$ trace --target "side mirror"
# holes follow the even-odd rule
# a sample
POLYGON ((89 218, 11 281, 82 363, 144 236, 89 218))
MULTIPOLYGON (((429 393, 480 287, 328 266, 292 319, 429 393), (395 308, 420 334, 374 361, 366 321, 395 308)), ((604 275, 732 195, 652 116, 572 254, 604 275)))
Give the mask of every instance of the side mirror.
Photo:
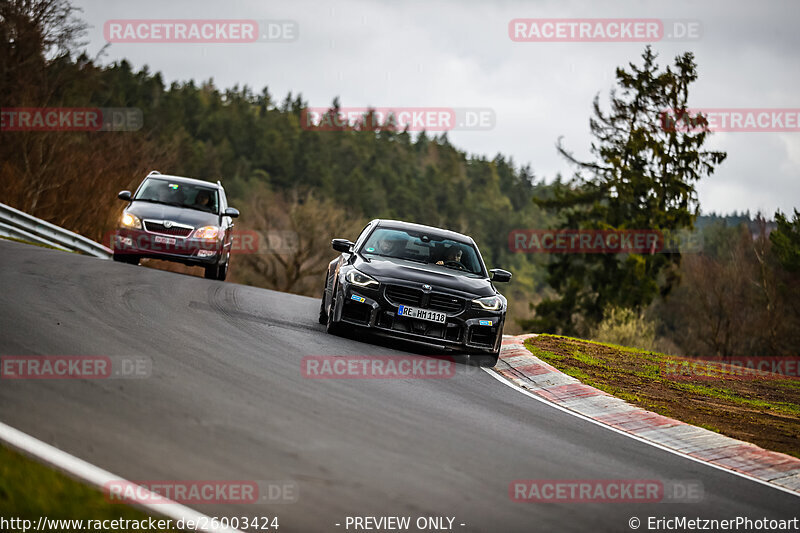
POLYGON ((131 192, 127 190, 123 190, 118 193, 118 198, 122 200, 130 202, 132 198, 131 193, 131 192))
POLYGON ((490 280, 494 282, 509 282, 512 277, 512 273, 501 269, 494 269, 490 270, 490 280))
POLYGON ((236 209, 231 207, 229 207, 224 210, 223 215, 223 216, 227 216, 232 218, 236 218, 240 216, 240 212, 236 209))
POLYGON ((331 242, 332 248, 338 252, 347 253, 351 251, 354 243, 346 239, 333 239, 331 242))

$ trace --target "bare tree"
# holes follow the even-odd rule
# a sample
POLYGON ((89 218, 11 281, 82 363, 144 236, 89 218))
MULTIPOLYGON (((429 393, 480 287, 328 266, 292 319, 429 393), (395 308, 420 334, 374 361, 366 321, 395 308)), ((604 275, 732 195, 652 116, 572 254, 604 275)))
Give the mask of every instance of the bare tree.
POLYGON ((323 275, 328 263, 336 256, 330 245, 331 239, 337 237, 355 238, 366 223, 359 217, 352 217, 328 200, 319 199, 310 193, 293 192, 289 196, 273 193, 264 188, 252 193, 250 201, 243 207, 240 225, 242 230, 253 230, 260 236, 258 248, 251 253, 241 254, 232 264, 231 274, 234 281, 292 293, 317 296, 321 293, 323 275))

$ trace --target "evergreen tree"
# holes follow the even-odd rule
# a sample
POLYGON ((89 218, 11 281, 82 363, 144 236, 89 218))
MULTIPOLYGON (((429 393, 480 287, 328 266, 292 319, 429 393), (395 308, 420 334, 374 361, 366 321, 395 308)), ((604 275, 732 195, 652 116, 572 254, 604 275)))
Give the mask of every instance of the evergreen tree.
MULTIPOLYGON (((691 117, 693 128, 674 127, 665 118, 687 116, 689 85, 698 78, 692 53, 676 57, 674 65, 660 71, 651 48, 647 47, 642 56, 642 67, 630 63, 628 69, 618 68, 616 72, 617 88, 611 92, 609 113, 602 110, 597 96, 594 101, 594 115, 590 122, 593 160, 586 162, 578 160, 559 143, 559 152, 578 169, 571 183, 557 187, 555 198, 539 201, 540 205, 557 209, 564 218, 562 229, 622 230, 627 229, 677 230, 691 227, 699 210, 695 184, 701 177, 711 174, 727 155, 723 152, 701 151, 709 133, 703 116, 691 117)), ((536 308, 537 316, 529 325, 540 331, 574 333, 600 321, 606 308, 626 308, 639 311, 659 294, 667 294, 675 282, 680 254, 564 254, 549 264, 549 281, 560 297, 542 301, 536 308)))

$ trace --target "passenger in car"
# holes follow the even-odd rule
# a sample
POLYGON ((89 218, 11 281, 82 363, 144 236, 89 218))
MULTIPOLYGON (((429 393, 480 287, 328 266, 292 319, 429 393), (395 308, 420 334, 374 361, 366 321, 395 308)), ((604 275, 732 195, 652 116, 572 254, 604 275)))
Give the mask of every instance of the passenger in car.
POLYGON ((162 202, 169 203, 183 204, 185 197, 184 193, 180 190, 165 186, 161 186, 159 190, 158 195, 158 200, 162 202))

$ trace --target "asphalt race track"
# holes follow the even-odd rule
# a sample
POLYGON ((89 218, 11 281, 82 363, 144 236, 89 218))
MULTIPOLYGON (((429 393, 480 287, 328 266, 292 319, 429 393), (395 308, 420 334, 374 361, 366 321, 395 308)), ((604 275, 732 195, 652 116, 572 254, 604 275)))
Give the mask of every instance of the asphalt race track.
POLYGON ((301 359, 307 355, 405 355, 398 344, 329 336, 317 321, 319 300, 128 265, 0 240, 0 355, 80 355, 145 356, 152 361, 152 376, 144 379, 57 380, 0 380, 0 421, 130 480, 294 480, 300 490, 295 504, 190 505, 209 516, 279 516, 281 533, 343 531, 346 516, 455 517, 454 531, 629 531, 629 517, 779 518, 792 518, 800 507, 800 498, 686 459, 586 422, 518 393, 479 369, 462 365, 450 379, 411 379, 309 380, 301 375, 301 359), (515 503, 509 497, 509 483, 516 479, 588 479, 685 480, 703 483, 704 497, 697 503, 515 503))

